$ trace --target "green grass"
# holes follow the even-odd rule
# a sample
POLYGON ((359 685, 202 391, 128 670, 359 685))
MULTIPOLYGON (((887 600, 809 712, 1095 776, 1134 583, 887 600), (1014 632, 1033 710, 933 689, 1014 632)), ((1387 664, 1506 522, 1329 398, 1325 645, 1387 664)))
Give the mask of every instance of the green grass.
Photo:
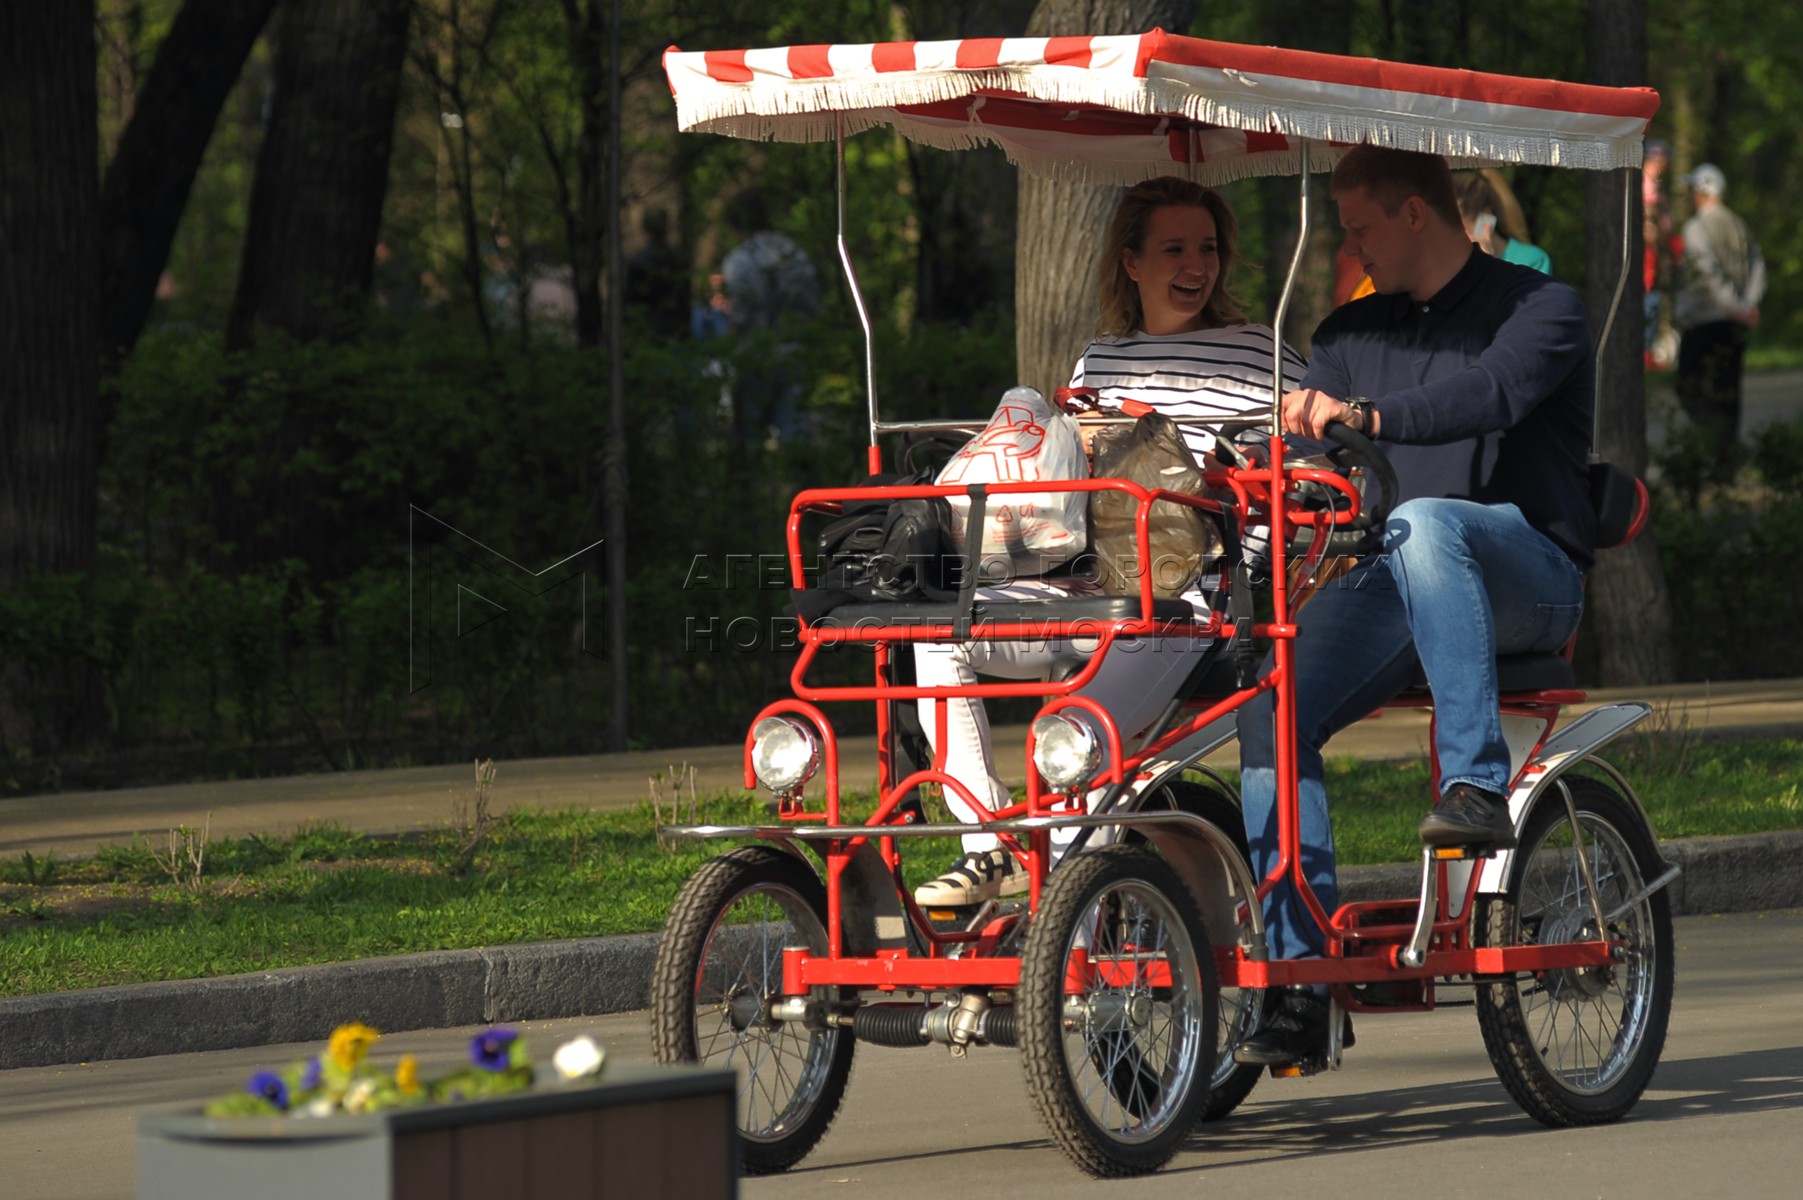
MULTIPOLYGON (((392 954, 655 930, 695 866, 721 849, 720 843, 657 843, 650 804, 628 812, 516 810, 496 821, 465 871, 458 830, 382 839, 321 826, 285 839, 252 837, 210 843, 198 884, 174 883, 147 843, 108 849, 91 859, 55 860, 27 855, 0 861, 0 995, 23 995, 111 984, 207 976, 392 954)), ((1803 828, 1803 739, 1702 740, 1680 729, 1626 739, 1609 756, 1636 786, 1662 838, 1803 828)), ((1420 762, 1378 763, 1346 759, 1329 764, 1339 860, 1348 864, 1409 861, 1416 851, 1415 826, 1427 801, 1428 773, 1420 762)), ((699 820, 724 823, 768 822, 760 797, 723 794, 699 803, 699 820)), ((907 842, 909 886, 935 874, 957 851, 952 841, 907 842)))
POLYGON ((1803 366, 1803 347, 1784 345, 1760 345, 1748 348, 1746 363, 1748 370, 1759 371, 1791 370, 1803 366))

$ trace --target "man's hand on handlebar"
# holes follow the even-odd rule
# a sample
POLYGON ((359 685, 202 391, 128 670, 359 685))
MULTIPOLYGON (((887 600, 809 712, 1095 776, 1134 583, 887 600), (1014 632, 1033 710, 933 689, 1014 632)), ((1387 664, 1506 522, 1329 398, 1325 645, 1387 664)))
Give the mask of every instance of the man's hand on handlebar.
POLYGON ((1324 439, 1326 426, 1338 421, 1369 437, 1376 437, 1380 428, 1376 409, 1369 406, 1354 406, 1317 389, 1302 389, 1285 393, 1282 399, 1282 419, 1284 432, 1319 440, 1324 439))

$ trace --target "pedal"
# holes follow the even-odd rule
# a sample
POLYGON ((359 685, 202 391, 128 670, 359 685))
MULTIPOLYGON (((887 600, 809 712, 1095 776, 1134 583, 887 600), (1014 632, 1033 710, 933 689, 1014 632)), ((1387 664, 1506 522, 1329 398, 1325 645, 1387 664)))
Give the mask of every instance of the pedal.
POLYGON ((1023 899, 989 900, 977 905, 927 907, 922 910, 938 932, 977 932, 997 917, 1024 911, 1025 903, 1023 899))
POLYGON ((1499 847, 1493 843, 1462 846, 1432 846, 1426 848, 1434 862, 1474 861, 1493 858, 1499 851, 1499 847))
POLYGON ((1268 1068, 1270 1076, 1278 1079, 1311 1077, 1329 1070, 1329 1064, 1325 1055, 1309 1055, 1288 1064, 1273 1065, 1268 1068))

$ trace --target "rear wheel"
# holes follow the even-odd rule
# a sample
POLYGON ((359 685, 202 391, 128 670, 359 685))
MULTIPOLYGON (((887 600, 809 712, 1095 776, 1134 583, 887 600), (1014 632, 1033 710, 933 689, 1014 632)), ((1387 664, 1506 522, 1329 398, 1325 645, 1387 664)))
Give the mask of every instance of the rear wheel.
POLYGON ((1025 945, 1017 1001, 1021 1053, 1030 1092, 1054 1139, 1082 1170, 1099 1177, 1136 1175, 1156 1170, 1169 1160, 1196 1121, 1207 1093, 1215 1052, 1217 975, 1195 902, 1171 868, 1148 850, 1118 844, 1072 857, 1053 873, 1025 945))
MULTIPOLYGON (((1610 921, 1604 935, 1620 944, 1619 959, 1603 967, 1553 970, 1477 986, 1477 1014, 1487 1050, 1502 1083, 1528 1114, 1553 1128, 1616 1121, 1634 1107, 1658 1063, 1667 1029, 1674 979, 1674 953, 1668 895, 1662 890, 1631 905, 1610 921)), ((1539 799, 1515 854, 1504 896, 1492 899, 1479 915, 1478 938, 1491 946, 1540 945, 1595 939, 1598 932, 1567 807, 1556 790, 1539 799)), ((1651 832, 1637 808, 1607 785, 1589 778, 1567 778, 1560 783, 1571 788, 1583 850, 1606 916, 1664 868, 1651 832)))
POLYGON ((660 944, 651 987, 653 1050, 657 1061, 734 1067, 739 1071, 738 1114, 744 1172, 754 1175, 785 1170, 815 1147, 835 1116, 849 1078, 854 1044, 850 1031, 773 1019, 770 1004, 781 996, 783 948, 804 945, 817 954, 827 954, 825 889, 807 864, 782 850, 756 845, 734 850, 708 861, 690 879, 670 912, 660 944))

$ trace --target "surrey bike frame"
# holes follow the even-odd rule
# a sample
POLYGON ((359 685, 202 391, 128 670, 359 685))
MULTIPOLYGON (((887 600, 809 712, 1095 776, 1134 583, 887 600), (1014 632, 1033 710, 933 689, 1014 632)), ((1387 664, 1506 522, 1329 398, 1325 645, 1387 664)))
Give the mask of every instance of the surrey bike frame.
MULTIPOLYGON (((1337 473, 1287 464, 1281 439, 1273 435, 1266 465, 1208 471, 1208 482, 1233 504, 1100 479, 987 485, 986 495, 1118 489, 1136 497, 1142 561, 1148 561, 1147 523, 1152 502, 1169 502, 1271 527, 1272 617, 1247 628, 1220 610, 1186 620, 1156 614, 1150 572, 1143 574, 1137 611, 1102 619, 1081 615, 1081 601, 1047 601, 1034 619, 983 623, 962 630, 943 610, 860 619, 801 623, 792 698, 772 703, 757 715, 801 718, 818 731, 825 785, 824 809, 810 812, 798 792, 778 798, 779 825, 674 827, 670 832, 689 837, 751 839, 814 849, 825 865, 828 946, 824 957, 797 946, 784 952, 782 993, 798 1000, 817 988, 936 992, 967 988, 1011 989, 1019 983, 1021 960, 1008 941, 1015 919, 984 910, 965 929, 937 929, 900 881, 901 842, 909 838, 995 833, 1027 868, 1030 912, 1037 912, 1051 863, 1050 832, 1061 827, 1133 828, 1154 842, 1202 903, 1223 988, 1327 983, 1350 1009, 1364 1008, 1345 984, 1404 983, 1385 1000, 1384 1011, 1433 1008, 1435 980, 1602 966, 1613 960, 1610 939, 1486 947, 1472 944, 1471 921, 1478 895, 1502 892, 1512 852, 1474 861, 1461 851, 1422 851, 1420 892, 1414 898, 1346 904, 1328 914, 1300 869, 1292 622, 1287 547, 1297 529, 1345 525, 1359 513, 1360 494, 1337 473), (936 705, 938 755, 932 767, 897 778, 889 704, 952 697, 1044 696, 1043 714, 1081 708, 1103 732, 1111 767, 1068 793, 1048 793, 1033 763, 1034 737, 1028 734, 1026 801, 993 810, 944 771, 946 706, 936 705), (1134 811, 1131 805, 1188 770, 1199 770, 1229 790, 1201 761, 1233 735, 1206 735, 1209 726, 1267 690, 1275 694, 1279 859, 1267 878, 1255 881, 1227 829, 1183 811, 1134 811), (1215 655, 1247 633, 1273 645, 1273 669, 1215 700, 1187 700, 1181 719, 1161 721, 1131 753, 1110 713, 1078 693, 1122 638, 1214 638, 1192 685, 1215 655), (892 655, 919 642, 954 640, 959 635, 990 640, 1094 636, 1098 646, 1080 672, 1063 680, 930 688, 889 683, 892 655), (876 701, 879 753, 877 806, 866 821, 846 822, 841 811, 838 740, 821 702, 876 701), (1260 900, 1287 879, 1325 935, 1326 958, 1272 961, 1266 950, 1260 900), (807 672, 821 650, 850 643, 874 647, 876 675, 869 686, 811 684, 807 672), (955 791, 983 816, 974 824, 925 823, 902 801, 927 782, 955 791), (1305 511, 1295 495, 1304 483, 1332 489, 1349 504, 1336 514, 1305 511), (1100 813, 1087 811, 1088 791, 1109 787, 1100 813)), ((1580 762, 1603 771, 1638 809, 1641 802, 1618 772, 1590 755, 1650 715, 1645 703, 1617 703, 1593 711, 1554 734, 1562 708, 1585 700, 1582 690, 1505 691, 1500 710, 1516 762, 1509 807, 1519 832, 1539 802, 1574 803, 1561 777, 1580 762)), ((980 422, 883 422, 878 414, 870 320, 846 244, 843 118, 837 134, 838 253, 866 339, 871 475, 881 471, 880 434, 976 429, 980 422)), ((919 486, 803 490, 791 505, 786 538, 792 584, 807 586, 800 525, 808 513, 836 513, 843 502, 964 495, 970 488, 919 486)), ((1273 326, 1282 328, 1309 231, 1307 143, 1302 143, 1302 225, 1273 326)), ((1596 930, 1677 876, 1672 866, 1611 912, 1604 912, 1593 879, 1584 878, 1596 930)), ((1622 268, 1600 346, 1606 343, 1624 287, 1632 241, 1624 235, 1622 268)), ((1282 370, 1274 369, 1272 428, 1277 428, 1282 370)), ((1328 539, 1316 536, 1305 570, 1311 572, 1328 539)), ((1634 182, 1623 173, 1624 230, 1634 182)), ((747 734, 744 785, 756 787, 747 734)), ((1431 705, 1419 695, 1398 705, 1431 705)))

